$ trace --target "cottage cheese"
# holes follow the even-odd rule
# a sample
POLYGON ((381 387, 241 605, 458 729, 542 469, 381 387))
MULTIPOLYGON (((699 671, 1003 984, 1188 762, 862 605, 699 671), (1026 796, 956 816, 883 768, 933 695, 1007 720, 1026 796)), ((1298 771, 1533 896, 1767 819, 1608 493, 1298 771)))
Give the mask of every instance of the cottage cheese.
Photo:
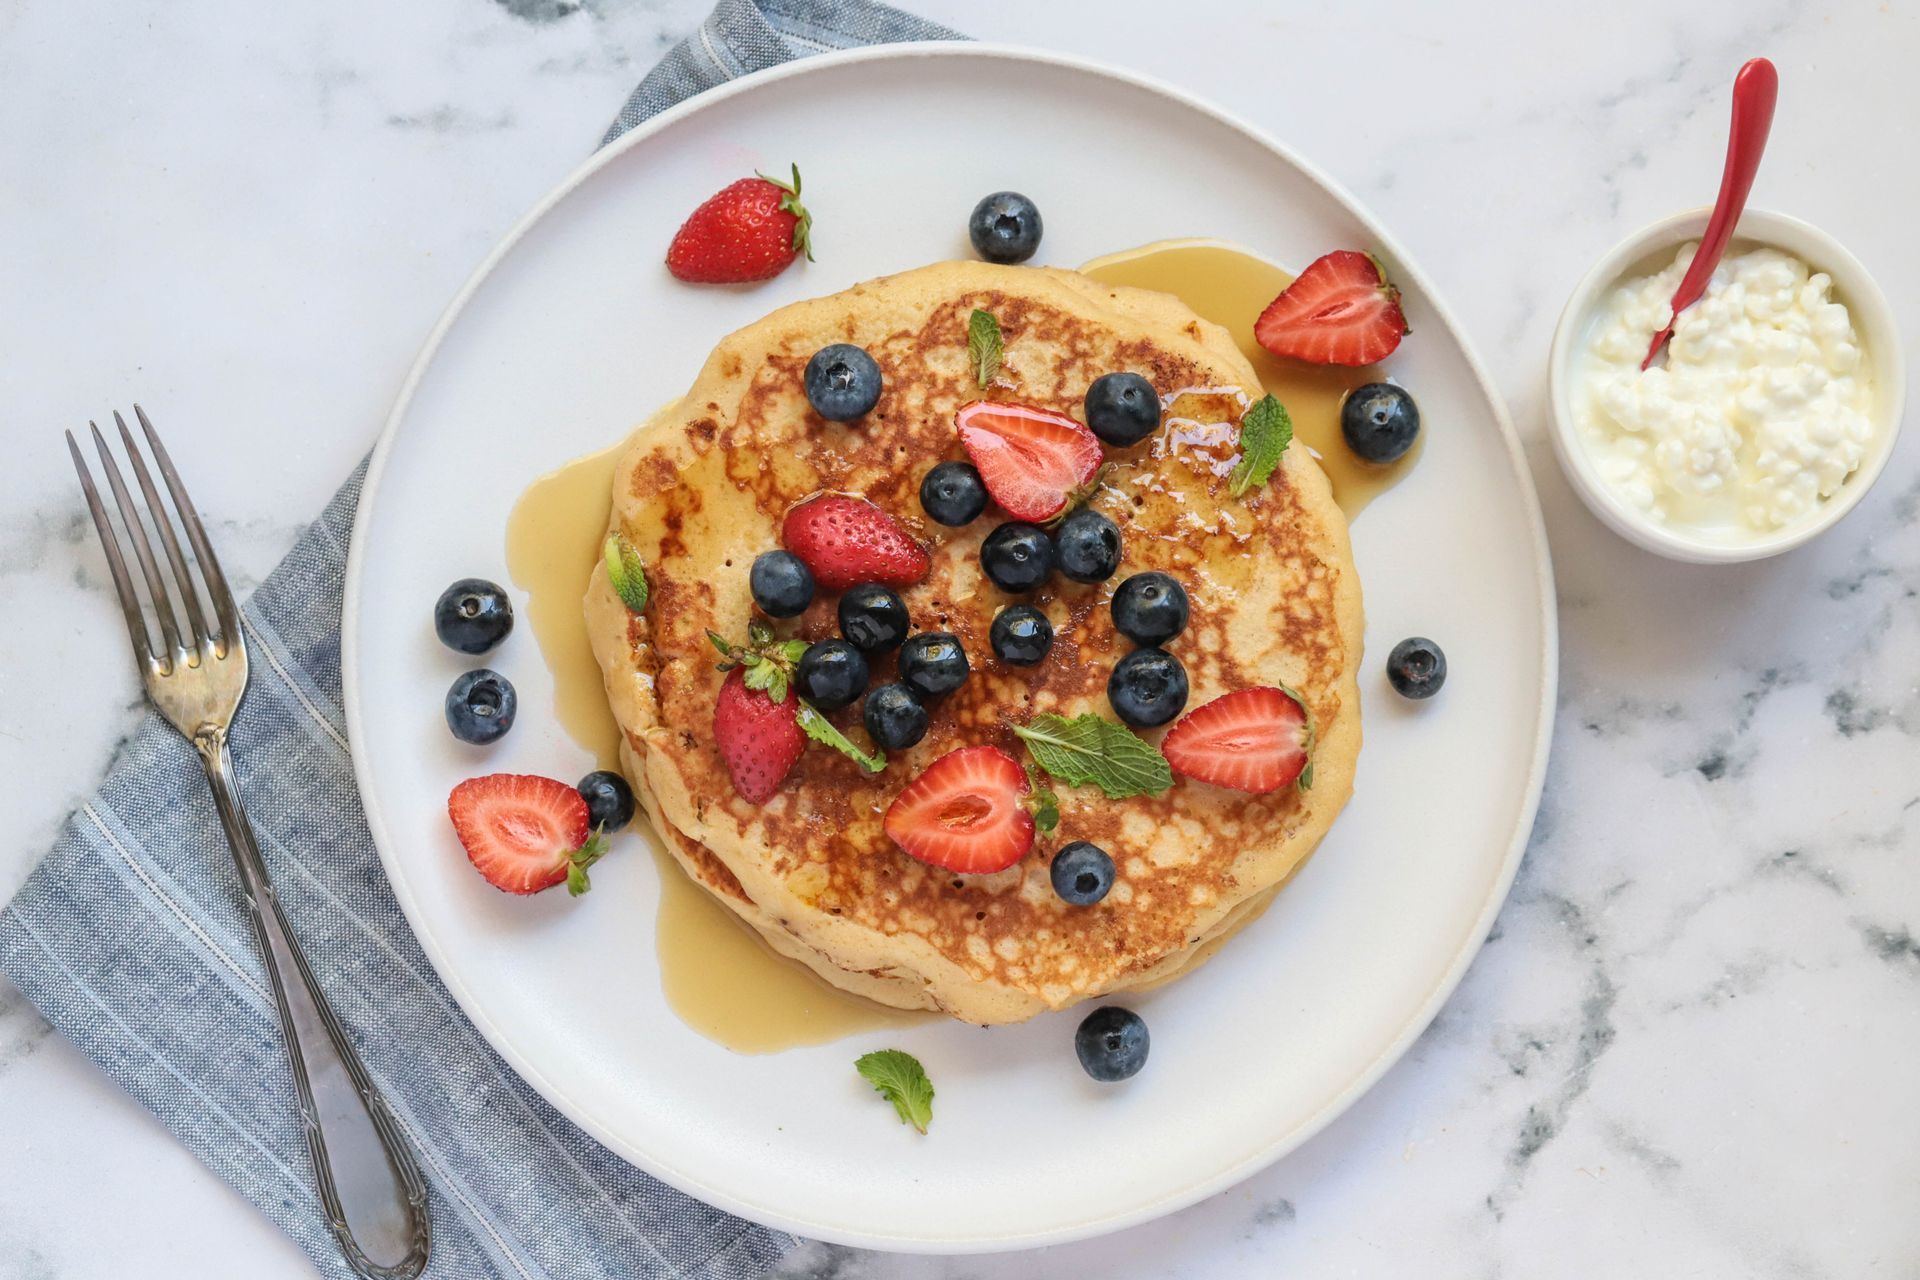
POLYGON ((1873 382, 1847 308, 1831 298, 1832 280, 1793 256, 1771 248, 1757 248, 1723 258, 1700 301, 1680 314, 1664 367, 1638 368, 1651 338, 1667 321, 1671 299, 1698 246, 1688 243, 1663 272, 1622 282, 1596 317, 1574 369, 1572 404, 1576 429, 1606 484, 1655 521, 1734 542, 1781 529, 1809 515, 1861 464, 1873 434, 1873 382))

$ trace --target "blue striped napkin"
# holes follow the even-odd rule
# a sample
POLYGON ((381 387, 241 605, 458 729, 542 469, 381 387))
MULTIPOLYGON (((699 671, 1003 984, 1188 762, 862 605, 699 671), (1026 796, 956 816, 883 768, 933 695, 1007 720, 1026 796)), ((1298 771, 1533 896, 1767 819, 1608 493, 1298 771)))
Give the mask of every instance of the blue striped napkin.
MULTIPOLYGON (((763 1275, 795 1241, 697 1202, 629 1166, 563 1118, 504 1064, 455 1005, 410 932, 384 878, 352 779, 342 706, 339 623, 345 561, 364 465, 243 608, 253 668, 250 690, 231 734, 240 781, 283 902, 318 977, 413 1144, 431 1188, 435 1250, 426 1275, 449 1280, 572 1280, 680 1276, 720 1279, 763 1275)), ((151 714, 20 892, 0 913, 0 967, 57 1028, 303 1247, 323 1275, 350 1280, 318 1205, 271 995, 245 919, 237 877, 199 767, 186 741, 151 714)), ((666 55, 634 91, 605 140, 688 96, 742 75, 823 50, 911 39, 958 38, 953 32, 866 0, 723 0, 696 33, 666 55)))

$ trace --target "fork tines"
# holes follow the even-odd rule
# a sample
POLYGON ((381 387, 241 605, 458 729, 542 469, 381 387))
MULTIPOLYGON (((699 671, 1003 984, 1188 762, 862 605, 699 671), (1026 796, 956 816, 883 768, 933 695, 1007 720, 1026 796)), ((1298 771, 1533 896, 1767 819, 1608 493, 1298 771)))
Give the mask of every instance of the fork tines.
POLYGON ((154 555, 147 528, 102 432, 90 421, 93 440, 147 590, 147 599, 158 625, 161 644, 153 645, 139 590, 127 566, 116 531, 71 430, 65 435, 108 563, 138 661, 160 674, 170 674, 177 662, 196 667, 207 658, 224 658, 239 626, 234 601, 198 515, 162 443, 144 411, 136 403, 135 414, 198 564, 204 592, 218 621, 218 628, 209 628, 191 562, 183 552, 173 522, 137 441, 118 411, 113 414, 124 449, 145 502, 147 520, 156 531, 172 574, 172 592, 154 555), (179 625, 176 600, 188 623, 184 629, 179 625))

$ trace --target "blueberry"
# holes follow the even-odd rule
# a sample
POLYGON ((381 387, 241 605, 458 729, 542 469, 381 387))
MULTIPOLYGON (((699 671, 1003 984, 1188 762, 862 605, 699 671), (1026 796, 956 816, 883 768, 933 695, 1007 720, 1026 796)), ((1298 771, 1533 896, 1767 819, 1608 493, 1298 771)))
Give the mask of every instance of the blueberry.
POLYGON ((513 626, 513 612, 510 600, 499 585, 483 579, 465 578, 455 582, 438 597, 434 611, 434 626, 439 639, 449 647, 461 653, 476 655, 490 650, 506 638, 513 626))
POLYGON ((870 654, 898 648, 909 632, 909 614, 900 596, 884 584, 868 583, 855 586, 842 595, 836 607, 841 634, 862 652, 870 654))
POLYGON ((988 493, 977 469, 967 462, 948 461, 937 465, 928 472, 920 486, 920 500, 927 515, 938 523, 953 527, 965 526, 983 513, 988 501, 988 493))
POLYGON ((1115 1006, 1105 1006, 1091 1013, 1082 1021, 1075 1034, 1075 1050, 1084 1069, 1094 1080, 1109 1083, 1124 1080, 1138 1073, 1144 1065, 1149 1052, 1150 1039, 1145 1021, 1133 1011, 1115 1006))
POLYGON ((1075 841, 1061 848, 1055 855, 1050 868, 1051 883, 1057 895, 1068 904, 1076 906, 1090 906, 1099 902, 1107 895, 1115 880, 1115 868, 1111 857, 1100 846, 1084 841, 1075 841))
POLYGON ((615 831, 627 826, 635 815, 635 797, 625 778, 617 772, 601 770, 587 774, 576 786, 588 805, 590 827, 606 831, 615 831))
POLYGON ((1002 609, 995 618, 990 628, 990 640, 995 653, 1002 661, 1019 666, 1033 666, 1042 661, 1050 649, 1053 637, 1053 628, 1047 616, 1033 605, 1017 604, 1002 609))
POLYGON ((1104 374, 1092 383, 1084 397, 1084 412, 1088 426, 1101 441, 1116 447, 1132 446, 1145 438, 1160 426, 1161 401, 1152 384, 1141 375, 1129 371, 1104 374))
POLYGON ((1174 719, 1186 705, 1189 689, 1187 676, 1179 659, 1164 650, 1150 647, 1136 650, 1120 660, 1110 674, 1107 687, 1109 702, 1121 720, 1132 726, 1146 728, 1162 725, 1174 719))
POLYGON ((445 699, 445 715, 449 728, 456 738, 477 745, 489 744, 503 737, 512 726, 517 706, 517 697, 513 686, 505 677, 489 669, 482 668, 463 673, 451 685, 445 699))
POLYGON ((959 689, 969 675, 969 662, 960 641, 951 633, 927 632, 910 637, 902 647, 898 661, 900 681, 913 693, 923 698, 939 697, 959 689))
POLYGON ((1137 643, 1143 645, 1162 645, 1177 636, 1188 624, 1190 609, 1188 598, 1182 585, 1169 575, 1158 571, 1137 573, 1123 581, 1115 592, 1111 604, 1115 628, 1137 643))
POLYGON ((833 712, 851 704, 866 690, 869 680, 869 670, 866 658, 858 648, 842 639, 829 639, 812 644, 802 655, 795 673, 795 683, 801 697, 823 712, 833 712))
POLYGON ((981 565, 988 578, 1003 590, 1012 593, 1023 593, 1041 585, 1054 567, 1054 544, 1044 529, 1031 524, 1008 522, 1000 525, 984 540, 980 551, 981 565))
POLYGON ((809 608, 815 593, 815 581, 809 567, 797 556, 783 549, 761 553, 754 561, 748 579, 754 602, 770 617, 782 618, 796 616, 809 608))
POLYGON ((1057 566, 1069 578, 1080 583, 1095 583, 1105 581, 1117 571, 1122 553, 1122 541, 1119 529, 1111 519, 1089 508, 1081 508, 1067 517, 1053 533, 1057 566))
POLYGON ((1370 383, 1350 391, 1341 405, 1341 429, 1347 444, 1356 455, 1365 461, 1378 464, 1391 463, 1405 454, 1414 444, 1420 430, 1420 415, 1413 398, 1401 387, 1388 383, 1370 383))
POLYGON ((1006 264, 1025 262, 1037 251, 1043 232, 1042 218, 1036 204, 1024 195, 1009 191, 1001 191, 985 197, 975 207, 969 219, 968 230, 973 246, 980 256, 990 262, 1006 264))
POLYGON ((868 733, 878 748, 890 751, 904 750, 915 745, 924 738, 928 725, 928 713, 913 692, 903 684, 891 683, 874 689, 868 694, 864 706, 863 717, 868 733))
POLYGON ((859 418, 873 409, 881 393, 883 379, 880 367, 870 354, 858 346, 843 343, 830 345, 815 353, 806 366, 804 374, 805 393, 813 409, 822 417, 831 421, 844 422, 859 418))
POLYGON ((1436 643, 1424 637, 1412 637, 1398 643, 1389 655, 1387 665, 1388 678, 1396 692, 1409 699, 1424 700, 1438 692, 1446 680, 1447 665, 1444 653, 1436 643))

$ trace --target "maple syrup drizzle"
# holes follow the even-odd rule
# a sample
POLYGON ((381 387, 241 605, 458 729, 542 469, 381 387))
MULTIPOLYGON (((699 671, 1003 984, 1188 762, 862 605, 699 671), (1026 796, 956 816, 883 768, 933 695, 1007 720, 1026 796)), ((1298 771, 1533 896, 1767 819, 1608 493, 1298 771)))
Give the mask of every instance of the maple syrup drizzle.
POLYGON ((1346 445, 1340 429, 1340 404, 1349 390, 1384 378, 1378 366, 1359 368, 1311 365, 1274 356, 1259 345, 1252 334, 1256 318, 1293 279, 1284 269, 1246 250, 1224 242, 1204 239, 1164 240, 1092 260, 1080 268, 1081 273, 1107 284, 1142 288, 1172 294, 1203 318, 1225 327, 1254 368, 1265 391, 1274 395, 1286 407, 1298 441, 1311 449, 1330 480, 1336 501, 1350 520, 1409 472, 1421 452, 1425 431, 1403 458, 1384 466, 1361 461, 1346 445))
MULTIPOLYGON (((758 1054, 833 1041, 852 1034, 908 1024, 930 1016, 893 1010, 833 987, 804 966, 773 951, 752 929, 689 877, 641 813, 630 828, 650 849, 662 887, 655 935, 663 993, 670 1007, 690 1028, 735 1052, 758 1054)), ((619 770, 619 733, 587 635, 581 599, 593 573, 600 571, 600 550, 610 513, 613 473, 626 443, 576 460, 534 482, 518 500, 507 522, 507 565, 514 585, 527 594, 523 615, 554 678, 554 713, 569 736, 604 768, 619 770)))
MULTIPOLYGON (((800 964, 774 952, 751 928, 689 878, 642 814, 632 828, 651 851, 662 887, 656 932, 662 988, 669 1005, 690 1028, 736 1052, 755 1054, 830 1042, 856 1033, 912 1024, 929 1016, 890 1009, 837 989, 800 964)), ((1226 328, 1258 373, 1262 386, 1286 405, 1298 440, 1312 449, 1332 482, 1335 498, 1350 518, 1402 477, 1418 457, 1420 446, 1391 466, 1373 466, 1354 457, 1341 438, 1338 407, 1349 389, 1380 378, 1377 370, 1308 366, 1274 357, 1253 341, 1253 321, 1292 279, 1283 269, 1242 249, 1214 240, 1169 240, 1096 259, 1081 270, 1101 282, 1170 292, 1198 314, 1226 328)), ((514 584, 527 594, 524 616, 554 679, 554 715, 570 737, 604 768, 618 769, 620 736, 587 635, 581 599, 599 560, 610 508, 613 471, 629 441, 581 458, 535 481, 515 504, 507 526, 507 565, 514 584)), ((1208 448, 1222 444, 1219 411, 1186 413, 1190 399, 1229 401, 1244 411, 1248 396, 1238 388, 1194 388, 1177 398, 1170 424, 1182 447, 1208 448)), ((1224 943, 1225 934, 1202 945, 1195 964, 1224 943)))

